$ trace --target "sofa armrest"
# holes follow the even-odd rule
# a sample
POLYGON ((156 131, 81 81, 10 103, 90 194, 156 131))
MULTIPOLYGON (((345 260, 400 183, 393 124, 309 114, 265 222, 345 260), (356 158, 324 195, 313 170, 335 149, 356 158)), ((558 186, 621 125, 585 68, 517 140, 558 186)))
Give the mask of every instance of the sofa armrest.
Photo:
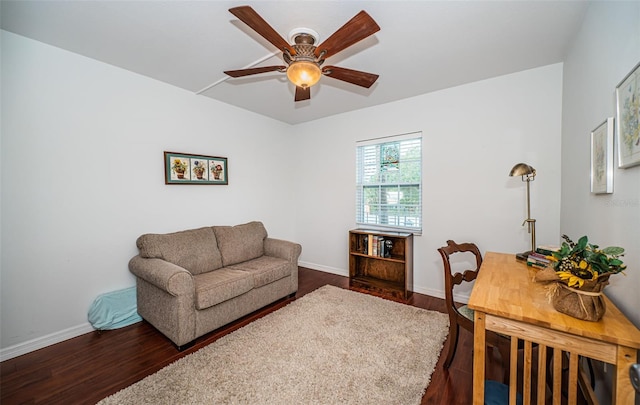
POLYGON ((158 258, 144 258, 138 255, 132 258, 129 263, 129 269, 135 276, 139 277, 174 296, 194 293, 194 283, 192 274, 184 268, 158 258))
POLYGON ((264 241, 264 252, 266 256, 278 257, 294 263, 297 263, 299 257, 302 249, 301 245, 293 242, 277 239, 267 237, 264 241))

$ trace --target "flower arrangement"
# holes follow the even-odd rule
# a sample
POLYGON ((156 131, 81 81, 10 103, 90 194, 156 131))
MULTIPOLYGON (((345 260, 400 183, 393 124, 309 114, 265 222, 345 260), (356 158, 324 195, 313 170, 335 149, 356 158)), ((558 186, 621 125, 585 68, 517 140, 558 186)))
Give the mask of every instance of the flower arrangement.
POLYGON ((184 173, 187 168, 187 164, 185 161, 178 159, 174 159, 173 165, 172 166, 172 170, 177 173, 184 173))
POLYGON ((581 288, 588 281, 597 283, 599 279, 605 282, 611 274, 616 274, 626 269, 626 266, 619 257, 624 255, 624 248, 614 246, 601 249, 596 245, 589 243, 587 236, 581 237, 576 244, 566 235, 562 235, 564 241, 558 251, 554 251, 551 258, 555 272, 562 282, 571 287, 581 288))
POLYGON ((206 170, 206 162, 196 160, 192 163, 194 164, 193 171, 196 175, 197 177, 201 178, 203 174, 206 170))
POLYGON ((220 174, 222 171, 223 170, 222 165, 218 164, 211 166, 211 171, 214 175, 215 180, 216 179, 219 179, 220 175, 220 174))

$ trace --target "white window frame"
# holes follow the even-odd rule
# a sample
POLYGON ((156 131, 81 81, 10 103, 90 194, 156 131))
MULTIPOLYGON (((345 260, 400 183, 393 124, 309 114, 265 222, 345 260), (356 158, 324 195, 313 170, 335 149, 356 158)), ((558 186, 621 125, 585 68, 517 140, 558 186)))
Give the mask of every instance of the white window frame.
POLYGON ((356 226, 372 229, 393 231, 408 232, 420 235, 422 231, 422 132, 417 132, 405 134, 366 140, 356 142, 356 226), (411 156, 415 151, 416 145, 419 149, 418 156, 411 156), (385 189, 389 190, 394 189, 398 190, 383 192, 385 189), (412 172, 414 178, 408 179, 412 172), (393 158, 398 154, 398 159, 393 158))

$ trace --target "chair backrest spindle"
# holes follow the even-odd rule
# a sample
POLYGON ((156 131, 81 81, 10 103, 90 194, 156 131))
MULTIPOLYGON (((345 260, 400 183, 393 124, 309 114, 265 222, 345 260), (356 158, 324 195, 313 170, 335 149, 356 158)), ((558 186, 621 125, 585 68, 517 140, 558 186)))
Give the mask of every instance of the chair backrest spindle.
POLYGON ((466 243, 458 244, 451 240, 447 240, 447 246, 438 249, 443 261, 444 266, 445 294, 447 303, 447 307, 453 309, 457 314, 457 310, 453 298, 453 290, 455 285, 460 285, 464 282, 469 282, 476 279, 482 262, 482 256, 477 246, 472 243, 466 243), (451 257, 455 254, 460 253, 468 253, 474 254, 476 267, 474 269, 470 269, 460 272, 452 273, 451 257))

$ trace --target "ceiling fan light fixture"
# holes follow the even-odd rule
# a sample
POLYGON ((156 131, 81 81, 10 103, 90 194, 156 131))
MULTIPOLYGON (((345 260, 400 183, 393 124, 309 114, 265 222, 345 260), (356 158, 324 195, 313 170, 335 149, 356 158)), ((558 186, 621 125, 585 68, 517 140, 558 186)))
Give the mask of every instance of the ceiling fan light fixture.
POLYGON ((327 58, 376 33, 380 28, 370 15, 363 10, 356 15, 316 47, 319 37, 316 31, 306 28, 296 28, 291 31, 289 36, 292 43, 288 42, 282 37, 254 10, 249 6, 239 6, 228 9, 231 13, 282 52, 282 58, 287 66, 277 65, 226 71, 224 73, 232 77, 240 77, 275 71, 286 72, 288 79, 296 86, 294 99, 296 102, 310 99, 310 88, 317 83, 322 75, 326 75, 332 78, 363 87, 370 88, 377 79, 378 75, 360 71, 334 66, 321 67, 327 58))
POLYGON ((308 61, 294 61, 289 66, 286 73, 289 80, 295 85, 299 87, 306 88, 310 87, 316 84, 320 79, 322 72, 320 68, 316 63, 308 61))

